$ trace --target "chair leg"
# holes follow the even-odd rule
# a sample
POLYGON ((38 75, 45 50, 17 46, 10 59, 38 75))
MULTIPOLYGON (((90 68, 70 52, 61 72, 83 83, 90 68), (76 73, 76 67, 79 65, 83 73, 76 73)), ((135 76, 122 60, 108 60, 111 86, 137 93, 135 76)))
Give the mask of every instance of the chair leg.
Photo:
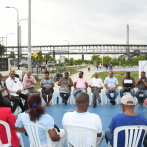
POLYGON ((22 137, 20 133, 17 133, 17 135, 20 140, 21 147, 24 147, 24 145, 22 137))
POLYGON ((75 104, 75 97, 74 100, 73 104, 75 104))
POLYGON ((107 104, 108 99, 107 95, 106 97, 105 104, 107 104))
POLYGON ((70 94, 69 101, 72 106, 71 96, 70 94))
POLYGON ((92 99, 93 93, 91 93, 90 100, 89 106, 90 105, 92 104, 92 99))
POLYGON ((103 100, 102 93, 100 94, 101 100, 101 105, 103 105, 103 100))
POLYGON ((52 105, 54 105, 54 97, 52 97, 52 101, 51 99, 52 102, 52 105))

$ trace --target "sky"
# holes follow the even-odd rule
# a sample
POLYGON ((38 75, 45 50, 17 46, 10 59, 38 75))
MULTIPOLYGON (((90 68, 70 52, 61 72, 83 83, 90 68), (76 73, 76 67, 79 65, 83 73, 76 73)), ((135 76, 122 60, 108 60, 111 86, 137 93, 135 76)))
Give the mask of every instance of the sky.
MULTIPOLYGON (((68 40, 70 44, 102 44, 102 34, 103 36, 103 44, 126 44, 126 25, 129 24, 129 40, 130 44, 147 44, 147 0, 32 0, 31 3, 31 35, 31 45, 62 45, 68 43, 62 40, 68 40)), ((9 8, 9 9, 4 6, 14 7, 18 9, 19 13, 19 20, 28 18, 28 0, 0 0, 0 37, 5 37, 9 33, 14 33, 7 36, 7 46, 17 46, 17 14, 15 9, 9 8)), ((20 22, 22 31, 21 38, 21 45, 28 45, 28 20, 24 20, 20 22)))

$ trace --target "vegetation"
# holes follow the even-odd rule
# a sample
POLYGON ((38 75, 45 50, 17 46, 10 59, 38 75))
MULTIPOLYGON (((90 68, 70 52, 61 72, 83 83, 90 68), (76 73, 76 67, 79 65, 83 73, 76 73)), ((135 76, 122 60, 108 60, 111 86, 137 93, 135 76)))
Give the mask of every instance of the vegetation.
POLYGON ((0 44, 0 56, 4 55, 5 51, 6 51, 5 46, 4 46, 0 44))
MULTIPOLYGON (((114 71, 114 78, 115 76, 118 80, 119 84, 120 87, 121 85, 121 84, 123 77, 127 76, 126 75, 126 71, 114 71)), ((139 74, 138 71, 130 71, 131 75, 131 78, 132 76, 135 80, 136 83, 139 78, 139 74)), ((108 75, 109 71, 105 71, 107 72, 99 72, 99 79, 100 77, 103 81, 104 83, 105 78, 109 76, 108 75)), ((91 78, 95 77, 94 76, 93 74, 91 78)))

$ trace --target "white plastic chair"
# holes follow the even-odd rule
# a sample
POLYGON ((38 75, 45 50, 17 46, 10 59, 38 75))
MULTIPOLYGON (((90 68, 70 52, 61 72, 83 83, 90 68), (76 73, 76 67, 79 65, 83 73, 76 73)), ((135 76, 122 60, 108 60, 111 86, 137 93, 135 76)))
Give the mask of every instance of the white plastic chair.
MULTIPOLYGON (((90 100, 89 106, 90 105, 91 105, 93 101, 93 93, 91 93, 90 100)), ((102 93, 99 93, 101 100, 101 105, 103 105, 103 102, 102 93)))
POLYGON ((16 70, 15 73, 16 74, 20 75, 19 76, 19 80, 22 81, 22 71, 20 70, 16 70))
MULTIPOLYGON (((70 105, 71 104, 72 106, 71 96, 71 94, 68 99, 70 105)), ((61 104, 62 99, 60 95, 59 98, 59 104, 61 104)))
MULTIPOLYGON (((135 125, 131 126, 125 126, 119 127, 114 130, 113 147, 117 147, 118 134, 119 132, 124 130, 125 132, 125 146, 123 147, 138 147, 138 144, 143 130, 145 131, 144 136, 142 140, 142 144, 143 143, 145 135, 147 131, 147 126, 139 125, 135 125)), ((110 142, 109 142, 107 147, 111 147, 110 142)))
POLYGON ((58 145, 56 144, 53 146, 52 143, 51 139, 48 132, 42 124, 39 124, 31 122, 22 121, 23 124, 25 128, 30 139, 30 147, 42 147, 39 136, 39 130, 38 132, 39 128, 42 128, 46 133, 47 143, 47 147, 54 147, 54 146, 58 145))
MULTIPOLYGON (((106 95, 106 99, 105 103, 106 105, 108 101, 108 97, 106 95)), ((118 105, 118 96, 116 99, 118 105)), ((115 93, 111 93, 109 94, 113 94, 115 93)))
MULTIPOLYGON (((53 95, 53 96, 51 100, 52 104, 53 106, 54 104, 54 98, 53 100, 54 96, 54 92, 53 95)), ((41 92, 41 96, 43 100, 42 94, 41 92)), ((48 100, 48 96, 47 94, 47 98, 48 100)))
MULTIPOLYGON (((7 122, 0 120, 0 124, 4 126, 6 131, 8 142, 7 144, 2 144, 1 139, 0 142, 0 147, 7 147, 11 146, 11 134, 9 124, 7 122)), ((24 145, 22 137, 20 133, 17 133, 17 135, 20 141, 21 146, 24 147, 24 145)))
POLYGON ((68 147, 71 147, 70 143, 69 145, 68 136, 68 132, 70 132, 70 139, 71 137, 73 144, 71 144, 75 147, 84 147, 86 146, 86 142, 87 134, 88 132, 92 134, 92 140, 91 144, 92 142, 92 147, 96 147, 97 133, 96 131, 88 128, 75 126, 64 126, 64 129, 66 133, 67 137, 67 143, 68 147))

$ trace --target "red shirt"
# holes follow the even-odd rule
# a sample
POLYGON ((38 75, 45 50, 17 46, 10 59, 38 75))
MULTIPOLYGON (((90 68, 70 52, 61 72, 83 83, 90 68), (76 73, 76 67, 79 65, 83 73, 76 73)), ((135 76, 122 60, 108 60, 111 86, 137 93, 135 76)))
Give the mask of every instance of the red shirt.
MULTIPOLYGON (((1 107, 0 107, 0 120, 4 121, 8 123, 10 127, 11 137, 11 143, 13 147, 18 147, 19 145, 19 140, 16 133, 17 132, 14 126, 15 126, 16 118, 13 114, 12 115, 11 108, 1 107)), ((7 144, 8 142, 6 133, 5 128, 4 126, 0 124, 0 138, 2 142, 2 144, 7 144)))

